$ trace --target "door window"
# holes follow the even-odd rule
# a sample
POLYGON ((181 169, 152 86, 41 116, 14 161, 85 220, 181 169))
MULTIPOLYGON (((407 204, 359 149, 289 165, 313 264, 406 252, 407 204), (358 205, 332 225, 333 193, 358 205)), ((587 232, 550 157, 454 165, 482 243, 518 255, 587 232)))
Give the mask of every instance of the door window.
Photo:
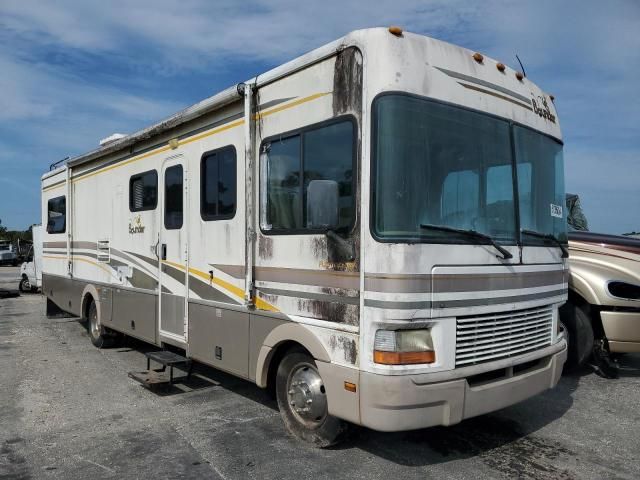
POLYGON ((165 169, 165 194, 164 225, 166 229, 180 229, 183 224, 183 169, 181 165, 176 165, 165 169))

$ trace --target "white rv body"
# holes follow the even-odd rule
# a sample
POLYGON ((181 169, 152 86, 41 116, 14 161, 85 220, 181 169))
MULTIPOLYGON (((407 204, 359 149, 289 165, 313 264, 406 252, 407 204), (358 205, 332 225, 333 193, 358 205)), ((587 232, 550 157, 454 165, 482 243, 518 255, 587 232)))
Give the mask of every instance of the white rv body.
POLYGON ((567 299, 567 266, 557 245, 516 241, 502 245, 513 257, 502 258, 493 246, 464 240, 449 242, 379 239, 373 231, 375 110, 384 96, 406 97, 447 107, 454 106, 499 120, 506 133, 519 125, 560 142, 561 133, 550 97, 527 79, 519 80, 512 69, 499 70, 494 59, 475 60, 471 51, 409 32, 396 37, 383 28, 358 31, 200 103, 160 123, 74 159, 42 177, 43 225, 48 225, 43 248, 43 292, 62 309, 84 317, 89 300, 97 304, 102 326, 158 345, 169 344, 183 348, 194 359, 266 386, 282 349, 298 343, 314 357, 326 389, 330 415, 387 432, 451 423, 510 405, 556 385, 566 356, 566 344, 558 328, 557 309, 567 299), (273 151, 300 141, 300 158, 312 163, 313 133, 335 125, 352 133, 351 193, 340 193, 341 211, 353 212, 349 225, 339 233, 345 244, 354 246, 355 259, 347 259, 324 232, 293 228, 276 231, 269 221, 284 211, 303 219, 314 208, 297 199, 298 183, 272 193, 266 176, 277 175, 273 151), (211 154, 236 159, 235 210, 207 221, 201 210, 202 163, 211 154), (435 358, 432 363, 394 365, 376 362, 373 355, 377 330, 429 329, 435 358), (132 185, 140 174, 156 171, 157 192, 155 208, 131 212, 132 185), (525 325, 506 337, 480 333, 485 325, 525 325), (167 198, 174 204, 182 200, 182 216, 167 206, 167 198), (463 355, 470 348, 480 349, 476 358, 463 355), (465 333, 472 327, 478 332, 477 338, 465 333))

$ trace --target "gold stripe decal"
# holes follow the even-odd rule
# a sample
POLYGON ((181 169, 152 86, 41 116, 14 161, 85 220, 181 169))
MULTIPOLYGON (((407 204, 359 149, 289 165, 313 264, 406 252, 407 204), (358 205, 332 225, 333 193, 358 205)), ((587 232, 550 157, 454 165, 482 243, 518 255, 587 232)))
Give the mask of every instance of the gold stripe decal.
MULTIPOLYGON (((244 300, 244 290, 217 277, 213 277, 206 273, 197 269, 190 267, 189 272, 190 275, 203 279, 209 283, 213 283, 233 294, 243 300, 244 300)), ((258 309, 276 312, 280 311, 276 307, 256 297, 253 302, 258 309)), ((183 271, 187 270, 185 266, 171 261, 163 260, 163 263, 167 264, 183 271)))

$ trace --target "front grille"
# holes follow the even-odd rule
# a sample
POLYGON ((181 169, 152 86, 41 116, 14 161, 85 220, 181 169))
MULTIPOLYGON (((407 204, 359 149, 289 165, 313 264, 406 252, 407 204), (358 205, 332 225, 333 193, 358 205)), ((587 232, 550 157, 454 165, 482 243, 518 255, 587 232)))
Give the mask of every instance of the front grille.
POLYGON ((552 340, 552 308, 544 307, 516 311, 504 313, 462 317, 458 317, 456 323, 457 332, 456 341, 456 367, 466 365, 482 363, 498 359, 519 355, 539 349, 550 345, 552 340))

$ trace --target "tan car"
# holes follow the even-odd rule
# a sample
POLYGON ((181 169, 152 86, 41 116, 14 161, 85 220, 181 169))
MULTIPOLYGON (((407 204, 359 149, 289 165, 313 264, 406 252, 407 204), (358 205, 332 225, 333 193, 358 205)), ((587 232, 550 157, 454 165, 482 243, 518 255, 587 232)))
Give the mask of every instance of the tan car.
POLYGON ((569 338, 569 366, 579 366, 591 359, 595 369, 602 368, 607 376, 615 376, 615 372, 606 369, 615 369, 615 364, 609 360, 609 353, 640 352, 640 240, 628 237, 593 233, 586 231, 569 231, 569 262, 570 266, 569 301, 561 310, 561 319, 566 328, 569 338))

